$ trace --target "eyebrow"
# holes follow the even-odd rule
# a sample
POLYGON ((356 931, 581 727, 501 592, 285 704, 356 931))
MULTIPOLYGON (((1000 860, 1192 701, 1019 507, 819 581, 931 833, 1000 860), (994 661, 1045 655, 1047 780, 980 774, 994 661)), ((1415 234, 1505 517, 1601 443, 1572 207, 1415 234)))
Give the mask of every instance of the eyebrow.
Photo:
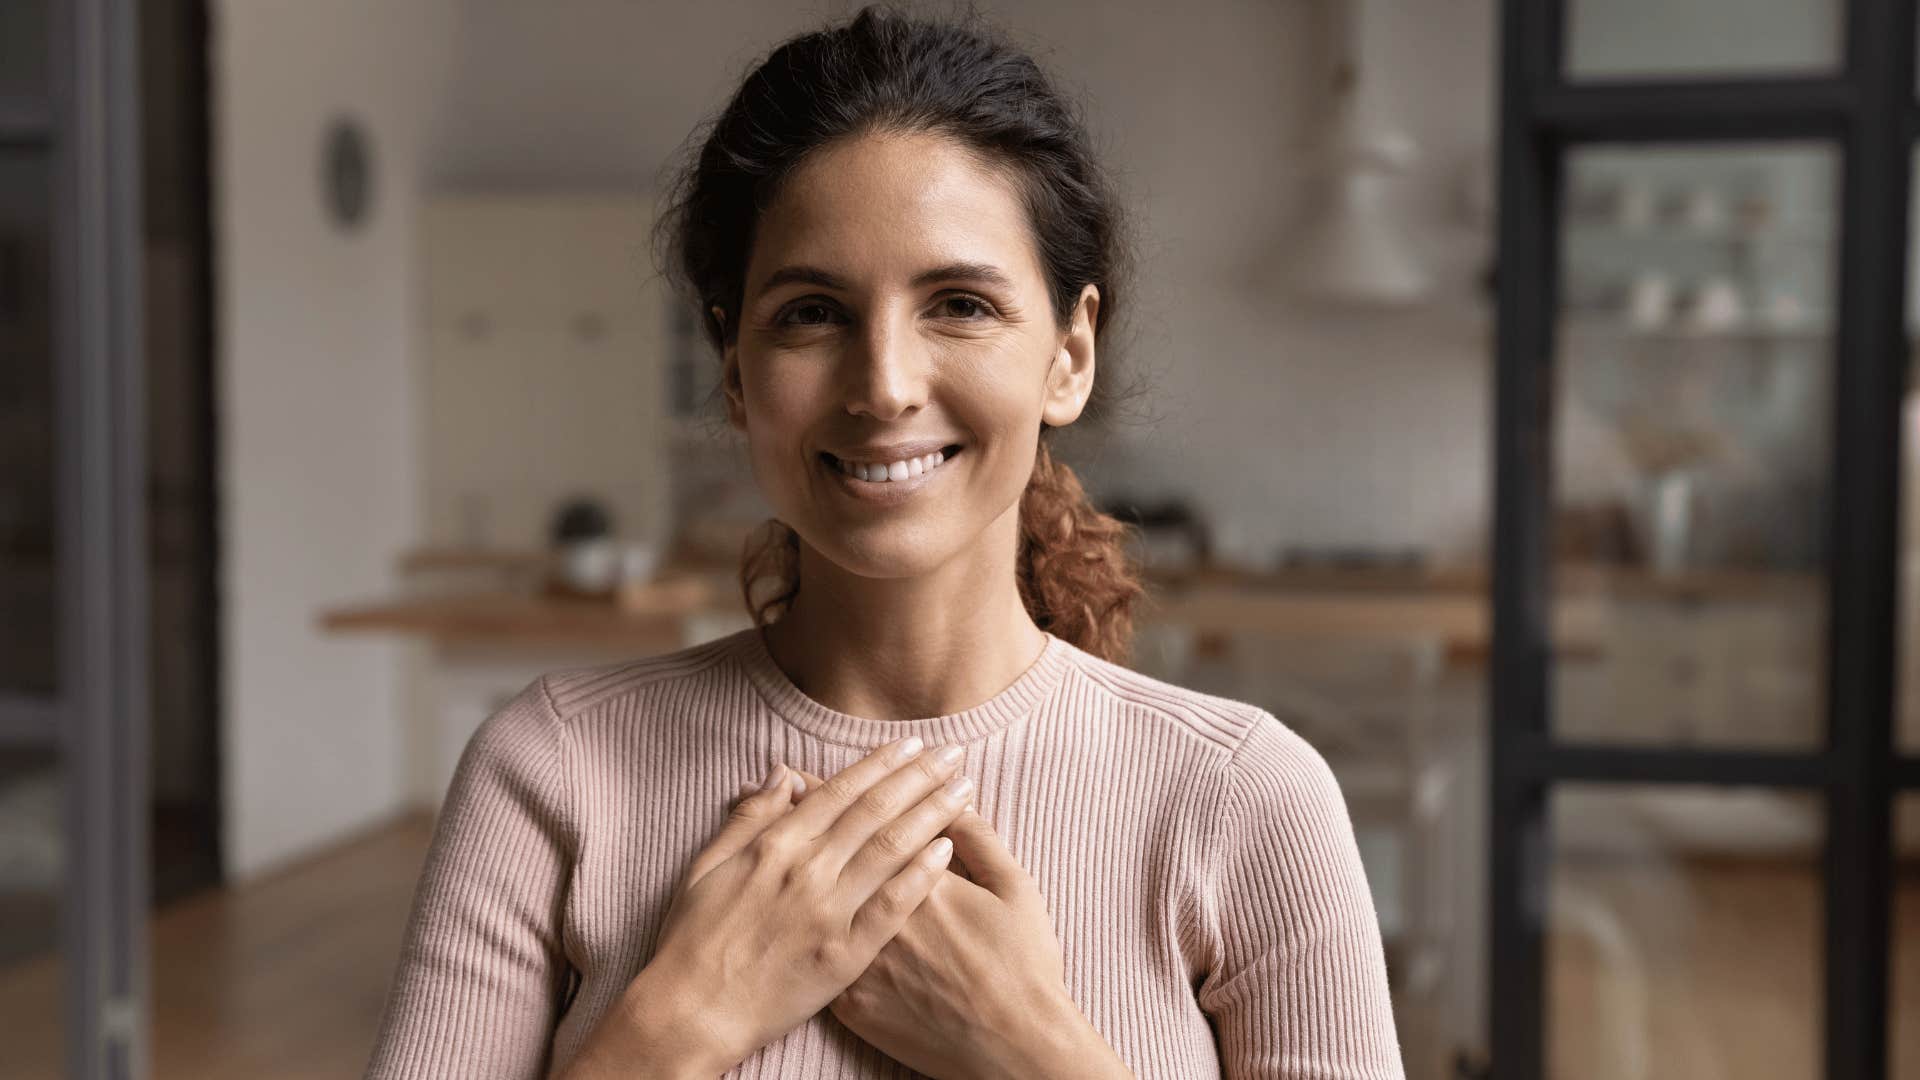
MULTIPOLYGON (((1015 287, 1011 278, 995 266, 986 263, 961 261, 946 264, 923 271, 915 276, 910 283, 915 288, 937 281, 948 280, 978 280, 1012 291, 1015 287)), ((846 279, 820 268, 806 265, 789 265, 771 273, 759 290, 762 294, 786 283, 806 283, 828 288, 845 290, 851 288, 846 279)))

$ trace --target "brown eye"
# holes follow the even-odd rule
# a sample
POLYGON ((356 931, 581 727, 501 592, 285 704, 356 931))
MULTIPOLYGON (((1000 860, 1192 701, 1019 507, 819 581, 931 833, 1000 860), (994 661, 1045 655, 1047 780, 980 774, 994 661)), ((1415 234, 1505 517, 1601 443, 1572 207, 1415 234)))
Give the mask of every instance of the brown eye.
POLYGON ((829 324, 833 313, 826 305, 815 303, 803 303, 787 309, 781 320, 782 324, 798 326, 817 326, 829 324), (815 317, 800 317, 803 313, 814 313, 815 317))
POLYGON ((947 313, 963 319, 969 320, 987 313, 987 306, 984 301, 976 297, 965 295, 956 295, 946 298, 943 302, 947 307, 947 313), (963 310, 956 311, 951 305, 963 305, 963 310))

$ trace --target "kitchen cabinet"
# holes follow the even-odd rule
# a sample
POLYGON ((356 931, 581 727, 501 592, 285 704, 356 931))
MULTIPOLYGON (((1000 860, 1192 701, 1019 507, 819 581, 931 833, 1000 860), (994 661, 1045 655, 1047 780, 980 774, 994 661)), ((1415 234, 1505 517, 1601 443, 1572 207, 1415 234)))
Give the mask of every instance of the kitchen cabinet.
POLYGON ((459 193, 430 196, 424 212, 423 419, 425 543, 437 546, 543 548, 556 505, 570 496, 587 495, 606 504, 622 537, 663 543, 671 536, 665 357, 669 354, 668 293, 649 260, 652 200, 633 195, 459 193))
POLYGON ((1569 741, 1788 750, 1812 748, 1824 738, 1824 598, 1814 577, 1748 596, 1642 590, 1614 595, 1595 605, 1594 629, 1601 643, 1593 656, 1559 661, 1555 670, 1554 720, 1558 738, 1569 741))

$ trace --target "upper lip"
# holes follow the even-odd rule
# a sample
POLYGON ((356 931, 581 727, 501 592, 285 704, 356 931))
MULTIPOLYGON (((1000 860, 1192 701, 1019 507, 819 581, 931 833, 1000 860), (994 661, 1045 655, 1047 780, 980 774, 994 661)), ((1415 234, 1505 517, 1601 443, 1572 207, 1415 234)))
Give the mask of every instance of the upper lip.
POLYGON ((870 444, 840 448, 827 452, 843 461, 865 463, 891 462, 924 456, 954 444, 953 440, 926 439, 884 444, 870 444))

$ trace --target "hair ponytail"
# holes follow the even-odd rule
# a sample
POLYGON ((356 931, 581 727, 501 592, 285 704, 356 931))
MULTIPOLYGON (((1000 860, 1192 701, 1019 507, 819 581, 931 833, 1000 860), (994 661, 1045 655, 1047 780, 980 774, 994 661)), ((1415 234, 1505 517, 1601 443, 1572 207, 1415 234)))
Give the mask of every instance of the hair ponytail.
POLYGON ((1020 509, 1020 547, 1017 573, 1020 596, 1038 626, 1101 658, 1124 665, 1130 658, 1133 629, 1133 605, 1144 589, 1128 543, 1133 527, 1095 508, 1070 467, 1053 459, 1044 436, 1039 443, 1033 475, 1022 497, 1020 509))

